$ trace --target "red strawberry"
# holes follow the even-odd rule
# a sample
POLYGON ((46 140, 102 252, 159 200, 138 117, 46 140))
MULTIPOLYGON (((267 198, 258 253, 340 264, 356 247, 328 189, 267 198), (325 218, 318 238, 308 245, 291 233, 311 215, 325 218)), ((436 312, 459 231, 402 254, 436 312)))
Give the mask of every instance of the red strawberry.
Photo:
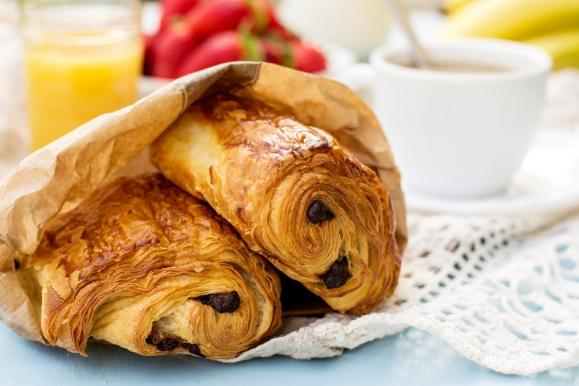
POLYGON ((143 75, 151 75, 152 71, 153 53, 153 49, 156 35, 151 35, 143 34, 144 50, 143 75))
POLYGON ((250 21, 250 25, 253 31, 259 33, 266 31, 269 28, 282 27, 278 19, 274 9, 271 5, 268 0, 247 0, 252 10, 252 17, 250 21))
POLYGON ((263 0, 205 0, 200 2, 198 6, 194 8, 187 14, 186 19, 189 26, 193 34, 200 39, 208 37, 218 32, 230 30, 236 30, 240 25, 245 24, 251 29, 255 31, 262 31, 268 26, 270 19, 270 14, 267 9, 267 3, 263 0))
POLYGON ((265 57, 265 61, 289 67, 294 67, 293 63, 293 59, 292 50, 289 44, 281 38, 276 34, 269 34, 261 37, 261 41, 262 47, 265 57))
POLYGON ((152 75, 157 77, 170 78, 176 77, 177 71, 185 58, 195 45, 195 39, 189 31, 181 22, 177 24, 173 24, 167 29, 158 35, 152 50, 152 75))
POLYGON ((176 19, 182 17, 199 3, 199 0, 161 0, 161 12, 160 31, 164 30, 176 19))
POLYGON ((287 42, 298 40, 299 40, 299 37, 289 30, 282 25, 272 25, 274 26, 269 26, 267 30, 268 33, 272 33, 278 36, 287 42))
POLYGON ((278 34, 274 33, 270 33, 261 37, 262 48, 265 54, 265 60, 272 63, 279 64, 307 72, 319 72, 326 69, 326 60, 323 54, 316 48, 310 44, 299 40, 291 41, 286 41, 278 34))
POLYGON ((196 71, 226 62, 244 60, 250 60, 257 61, 263 59, 263 53, 257 39, 247 34, 242 34, 232 31, 225 31, 210 37, 194 49, 185 60, 179 69, 177 75, 181 76, 196 71))
POLYGON ((295 66, 297 70, 313 73, 322 71, 326 69, 326 60, 323 54, 316 48, 310 44, 302 41, 294 41, 290 43, 292 50, 295 66))
POLYGON ((263 39, 262 42, 262 46, 264 53, 266 63, 267 62, 283 65, 283 57, 282 50, 281 46, 272 40, 267 40, 263 39))

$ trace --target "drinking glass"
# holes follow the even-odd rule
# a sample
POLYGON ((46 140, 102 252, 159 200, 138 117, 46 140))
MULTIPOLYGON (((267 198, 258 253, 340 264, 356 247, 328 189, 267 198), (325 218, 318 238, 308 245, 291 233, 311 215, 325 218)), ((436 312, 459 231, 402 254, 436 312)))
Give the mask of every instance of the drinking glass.
POLYGON ((24 0, 22 4, 22 20, 25 49, 28 113, 33 149, 40 148, 87 121, 101 114, 119 109, 134 102, 137 97, 137 85, 142 64, 143 44, 140 29, 140 4, 138 0, 24 0))

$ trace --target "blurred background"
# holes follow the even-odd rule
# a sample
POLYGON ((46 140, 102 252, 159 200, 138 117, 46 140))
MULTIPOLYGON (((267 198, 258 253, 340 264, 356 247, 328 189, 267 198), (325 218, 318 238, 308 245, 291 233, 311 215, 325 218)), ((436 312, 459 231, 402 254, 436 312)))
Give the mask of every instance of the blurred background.
MULTIPOLYGON (((166 0, 159 1, 115 0, 72 1, 66 0, 0 0, 0 82, 6 91, 0 93, 0 164, 8 165, 32 149, 39 148, 96 115, 123 107, 166 81, 222 62, 238 60, 263 60, 309 72, 341 78, 358 62, 364 62, 375 47, 405 45, 406 41, 389 12, 387 2, 380 0, 166 0), (90 3, 93 8, 72 8, 90 3)), ((424 41, 452 37, 488 37, 521 41, 544 49, 551 55, 555 70, 579 68, 579 2, 575 0, 405 0, 404 4, 410 9, 410 18, 419 38, 424 41)))

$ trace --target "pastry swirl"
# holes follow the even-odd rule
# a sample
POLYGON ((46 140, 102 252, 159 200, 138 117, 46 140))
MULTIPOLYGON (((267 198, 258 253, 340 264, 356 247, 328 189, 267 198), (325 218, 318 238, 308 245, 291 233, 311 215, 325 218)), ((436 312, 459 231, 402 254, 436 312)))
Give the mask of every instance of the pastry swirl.
POLYGON ((120 179, 99 191, 75 210, 56 218, 48 227, 39 249, 30 257, 23 257, 19 271, 22 279, 35 297, 40 315, 42 333, 47 343, 85 354, 89 337, 111 343, 143 355, 191 354, 213 358, 231 358, 255 345, 276 331, 281 322, 280 289, 279 279, 270 267, 247 248, 232 228, 205 205, 157 174, 131 179, 120 179))
POLYGON ((302 124, 291 116, 257 101, 230 95, 215 95, 198 101, 152 144, 151 160, 167 178, 197 197, 206 201, 237 230, 252 249, 266 257, 281 271, 322 298, 334 309, 343 312, 366 313, 395 290, 400 269, 400 258, 395 237, 395 217, 389 193, 372 170, 361 163, 348 151, 340 146, 333 137, 320 129, 302 124))

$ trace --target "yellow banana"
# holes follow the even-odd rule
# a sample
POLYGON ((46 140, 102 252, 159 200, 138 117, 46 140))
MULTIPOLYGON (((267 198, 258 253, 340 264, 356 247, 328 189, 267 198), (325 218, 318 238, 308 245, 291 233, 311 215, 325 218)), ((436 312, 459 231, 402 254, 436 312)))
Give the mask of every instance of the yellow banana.
POLYGON ((542 48, 550 54, 553 60, 553 69, 559 69, 567 67, 574 67, 579 68, 579 27, 566 29, 531 38, 524 41, 542 48))
POLYGON ((488 37, 518 40, 557 29, 579 26, 579 0, 486 0, 471 2, 455 14, 451 15, 447 21, 443 30, 444 36, 459 37, 488 37))
POLYGON ((464 7, 473 0, 442 0, 442 11, 445 13, 450 15, 454 14, 464 7))

